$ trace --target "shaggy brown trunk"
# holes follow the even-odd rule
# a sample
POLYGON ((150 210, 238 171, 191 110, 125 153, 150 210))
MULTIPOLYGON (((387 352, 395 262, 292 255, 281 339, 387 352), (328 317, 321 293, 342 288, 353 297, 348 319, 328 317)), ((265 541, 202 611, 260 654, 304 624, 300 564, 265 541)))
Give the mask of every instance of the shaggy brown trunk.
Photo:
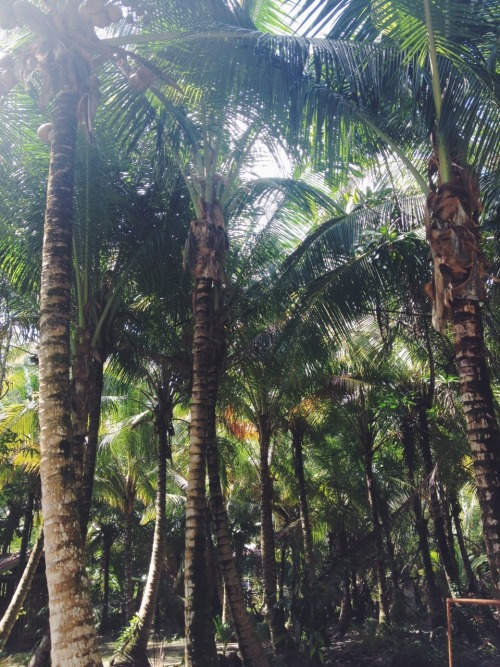
POLYGON ((189 447, 189 470, 186 503, 185 554, 185 605, 186 663, 188 667, 215 667, 218 663, 208 589, 208 576, 206 558, 207 541, 206 530, 206 467, 207 451, 214 437, 211 427, 216 407, 218 372, 224 353, 224 343, 219 339, 223 300, 224 261, 227 241, 221 209, 217 204, 208 205, 203 202, 203 217, 192 222, 186 246, 186 260, 189 264, 194 281, 193 298, 193 319, 194 323, 190 442, 189 447))
POLYGON ((480 302, 485 300, 485 289, 482 278, 486 261, 481 246, 479 223, 480 206, 477 178, 469 170, 453 166, 452 183, 439 183, 439 159, 431 161, 429 171, 431 191, 427 202, 426 225, 434 266, 433 281, 429 291, 433 299, 433 324, 439 331, 443 330, 447 321, 451 321, 454 340, 455 357, 466 424, 466 429, 474 465, 476 485, 481 510, 483 531, 487 553, 494 597, 500 597, 500 435, 495 413, 495 407, 487 370, 480 302), (437 173, 438 186, 432 182, 437 173))
POLYGON ((71 306, 72 221, 73 211, 77 94, 65 90, 56 96, 43 242, 40 315, 39 375, 40 379, 39 402, 42 498, 47 578, 49 601, 53 667, 67 667, 84 665, 90 667, 102 665, 97 646, 93 614, 89 598, 73 468, 71 443, 72 435, 70 396, 70 345, 69 322, 71 306))
POLYGON ((290 424, 290 428, 292 435, 292 445, 293 449, 295 477, 297 482, 297 488, 299 500, 299 509, 301 524, 304 549, 306 580, 306 585, 312 585, 315 579, 315 562, 313 548, 312 533, 309 512, 308 502, 304 471, 303 448, 303 444, 306 422, 302 417, 296 417, 291 419, 290 424))
MULTIPOLYGON (((210 490, 210 503, 215 525, 219 561, 224 581, 224 594, 229 606, 232 620, 238 639, 238 644, 246 667, 268 667, 269 663, 261 645, 256 636, 248 614, 244 595, 236 565, 232 544, 227 513, 221 487, 218 466, 218 458, 215 443, 208 448, 208 471, 210 490)), ((215 420, 212 427, 215 435, 215 420)))

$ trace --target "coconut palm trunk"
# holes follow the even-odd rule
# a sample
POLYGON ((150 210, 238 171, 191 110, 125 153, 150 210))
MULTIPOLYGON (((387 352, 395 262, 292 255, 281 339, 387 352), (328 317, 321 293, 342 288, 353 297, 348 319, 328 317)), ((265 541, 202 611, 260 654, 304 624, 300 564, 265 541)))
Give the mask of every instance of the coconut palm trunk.
POLYGON ((185 604, 186 664, 190 667, 215 667, 218 663, 208 589, 206 517, 207 500, 206 495, 206 474, 207 452, 215 435, 209 425, 213 423, 216 406, 218 371, 224 352, 224 344, 218 337, 223 297, 222 283, 227 240, 222 213, 217 203, 209 204, 201 202, 202 217, 192 222, 186 246, 186 257, 194 280, 193 299, 193 319, 194 323, 192 388, 188 486, 186 500, 185 557, 185 604))
POLYGON ((338 531, 337 539, 335 542, 337 555, 339 562, 343 564, 340 574, 340 581, 341 599, 339 619, 336 628, 336 636, 342 636, 346 633, 352 618, 353 614, 349 575, 347 564, 349 560, 348 542, 345 527, 341 526, 338 531))
POLYGON ((41 533, 37 539, 31 553, 30 557, 16 588, 16 590, 0 622, 0 650, 4 647, 11 633, 25 600, 34 578, 43 550, 43 533, 41 533))
POLYGON ((130 484, 127 495, 128 499, 124 519, 124 586, 123 590, 124 596, 123 600, 124 604, 124 609, 125 623, 129 622, 133 616, 134 604, 133 594, 134 586, 132 567, 133 520, 134 518, 135 494, 135 490, 131 488, 132 484, 130 484))
MULTIPOLYGON (((453 183, 444 183, 436 187, 431 184, 426 219, 427 234, 431 247, 434 265, 433 281, 431 289, 433 300, 433 325, 442 331, 446 322, 451 320, 454 342, 455 357, 466 424, 466 430, 473 460, 477 491, 481 510, 483 531, 490 570, 494 597, 500 597, 500 435, 487 366, 480 302, 485 299, 485 289, 481 278, 485 260, 480 246, 479 217, 480 207, 477 180, 468 170, 455 167, 453 171, 453 183)), ((438 168, 432 162, 430 169, 431 176, 438 168)))
POLYGON ((299 508, 303 543, 304 547, 305 569, 308 586, 313 584, 315 577, 315 562, 313 548, 312 534, 304 472, 303 442, 305 431, 305 420, 301 417, 294 417, 290 423, 290 428, 292 436, 292 444, 293 450, 295 475, 299 499, 299 508))
MULTIPOLYGON (((248 614, 240 578, 236 566, 236 562, 233 551, 228 518, 220 482, 216 444, 209 446, 208 455, 208 470, 210 493, 210 503, 215 525, 219 562, 224 580, 224 594, 227 600, 238 640, 238 644, 246 667, 268 667, 269 663, 261 645, 256 636, 248 614)), ((215 421, 213 427, 215 443, 215 421)))
POLYGON ((260 453, 260 480, 261 502, 261 553, 266 614, 270 629, 272 642, 278 652, 284 652, 286 632, 277 602, 277 572, 273 518, 273 480, 271 476, 269 458, 270 454, 271 436, 270 418, 262 413, 258 420, 258 426, 260 453))
POLYGON ((93 359, 90 373, 88 427, 87 440, 84 455, 82 479, 82 488, 80 506, 80 518, 83 537, 85 540, 89 519, 96 463, 101 415, 101 402, 104 383, 104 362, 101 357, 101 360, 93 359))
POLYGON ((70 360, 69 331, 71 299, 72 219, 73 214, 74 172, 77 125, 76 117, 78 94, 64 88, 57 96, 55 103, 44 232, 41 286, 39 368, 40 377, 39 404, 41 462, 40 469, 42 492, 47 581, 49 595, 52 667, 66 667, 97 666, 102 664, 97 648, 94 620, 89 598, 71 452, 70 360))
POLYGON ((375 549, 375 571, 377 583, 379 603, 379 612, 378 625, 381 627, 389 622, 389 615, 388 592, 386 573, 382 528, 380 523, 378 502, 373 469, 373 443, 371 434, 366 430, 363 439, 363 451, 365 471, 365 478, 372 523, 372 527, 375 549))

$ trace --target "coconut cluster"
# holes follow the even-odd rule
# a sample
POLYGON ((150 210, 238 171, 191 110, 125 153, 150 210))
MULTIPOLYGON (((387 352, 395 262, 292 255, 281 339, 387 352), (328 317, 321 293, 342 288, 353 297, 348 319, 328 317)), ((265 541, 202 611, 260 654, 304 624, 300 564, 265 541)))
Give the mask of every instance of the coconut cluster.
POLYGON ((120 21, 123 17, 123 13, 121 7, 113 3, 106 3, 106 0, 85 0, 80 5, 77 12, 83 17, 91 21, 96 28, 106 28, 112 24, 120 21))

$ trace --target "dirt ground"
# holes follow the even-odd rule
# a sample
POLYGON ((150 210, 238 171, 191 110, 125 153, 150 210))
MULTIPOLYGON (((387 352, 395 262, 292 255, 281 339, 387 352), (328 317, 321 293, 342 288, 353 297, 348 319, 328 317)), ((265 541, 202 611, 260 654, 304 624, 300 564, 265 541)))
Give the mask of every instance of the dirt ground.
MULTIPOLYGON (((168 667, 179 666, 182 660, 184 649, 184 641, 182 639, 168 642, 155 641, 151 641, 149 646, 148 653, 153 667, 168 667)), ((0 663, 1 667, 24 667, 27 663, 30 656, 30 652, 19 652, 0 659, 0 663)), ((104 667, 109 667, 109 663, 114 651, 114 641, 101 641, 100 646, 104 667)), ((228 647, 228 652, 237 650, 237 644, 230 644, 228 647)))

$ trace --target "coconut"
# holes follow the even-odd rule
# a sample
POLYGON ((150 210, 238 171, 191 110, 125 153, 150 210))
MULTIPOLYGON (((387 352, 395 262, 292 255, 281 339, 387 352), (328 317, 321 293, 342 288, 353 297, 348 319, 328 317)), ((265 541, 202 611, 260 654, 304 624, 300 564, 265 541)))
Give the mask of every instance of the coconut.
POLYGON ((95 27, 100 28, 105 28, 107 27, 112 23, 107 13, 103 11, 97 13, 92 16, 92 20, 95 27))
POLYGON ((123 13, 121 7, 115 4, 110 3, 105 6, 105 11, 110 18, 111 22, 115 23, 119 21, 123 18, 123 13))
POLYGON ((47 143, 51 143, 53 137, 52 134, 52 130, 53 126, 52 123, 45 123, 40 126, 37 131, 37 136, 43 141, 47 143))
POLYGON ((154 78, 154 74, 149 68, 145 67, 140 67, 129 76, 129 82, 132 87, 135 91, 142 92, 146 90, 152 82, 154 78))
POLYGON ((14 59, 12 55, 8 53, 0 53, 0 69, 9 70, 13 70, 15 64, 14 59))

